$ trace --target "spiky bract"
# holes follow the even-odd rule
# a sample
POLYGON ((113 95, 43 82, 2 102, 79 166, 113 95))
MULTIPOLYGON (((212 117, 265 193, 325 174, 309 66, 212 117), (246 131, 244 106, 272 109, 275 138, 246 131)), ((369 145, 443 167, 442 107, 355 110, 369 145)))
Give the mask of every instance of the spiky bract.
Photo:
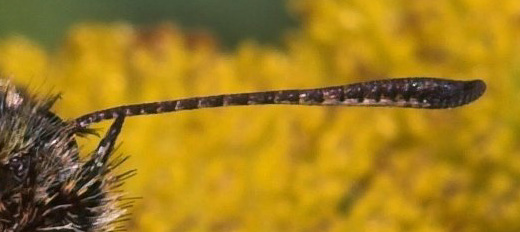
POLYGON ((7 81, 2 81, 0 93, 0 231, 114 231, 123 229, 117 224, 124 216, 123 196, 115 191, 123 179, 131 175, 132 171, 119 175, 112 174, 112 170, 119 164, 124 161, 126 157, 120 157, 109 162, 108 159, 113 150, 115 140, 122 124, 122 118, 116 121, 96 151, 85 161, 79 157, 75 136, 85 131, 77 129, 73 123, 65 122, 51 112, 50 108, 58 97, 54 96, 41 100, 35 98, 16 88, 7 81))

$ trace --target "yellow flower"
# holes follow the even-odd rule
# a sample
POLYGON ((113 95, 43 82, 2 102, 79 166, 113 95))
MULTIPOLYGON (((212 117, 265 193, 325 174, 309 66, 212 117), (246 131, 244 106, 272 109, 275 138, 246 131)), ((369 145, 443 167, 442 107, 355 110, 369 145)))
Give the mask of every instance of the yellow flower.
MULTIPOLYGON (((125 189, 133 196, 143 196, 135 204, 128 227, 133 231, 424 231, 470 230, 511 231, 520 228, 520 188, 516 181, 520 175, 520 116, 520 81, 519 3, 515 0, 505 0, 498 3, 486 0, 388 1, 297 0, 289 4, 302 21, 302 27, 288 35, 286 45, 278 50, 248 41, 239 44, 234 52, 222 52, 210 35, 187 35, 170 24, 144 30, 121 24, 98 25, 86 24, 74 28, 58 51, 50 53, 20 36, 0 40, 0 73, 20 84, 28 84, 44 94, 47 88, 64 91, 63 99, 56 105, 57 114, 67 118, 114 105, 203 95, 272 89, 313 87, 390 77, 411 76, 435 76, 461 79, 482 78, 488 83, 488 91, 482 100, 463 108, 439 111, 281 106, 254 106, 203 110, 128 119, 120 140, 124 142, 118 152, 133 156, 120 170, 138 168, 138 175, 126 182, 125 189)), ((99 139, 80 139, 84 155, 93 149, 99 139)), ((96 126, 105 129, 108 123, 96 126)))

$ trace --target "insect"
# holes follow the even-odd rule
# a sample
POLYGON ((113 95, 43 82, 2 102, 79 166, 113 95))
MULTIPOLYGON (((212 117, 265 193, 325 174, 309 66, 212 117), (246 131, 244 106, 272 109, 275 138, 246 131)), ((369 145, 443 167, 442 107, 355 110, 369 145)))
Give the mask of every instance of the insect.
POLYGON ((324 105, 367 106, 380 106, 437 109, 458 107, 473 102, 485 92, 486 86, 482 80, 461 81, 433 78, 401 78, 366 82, 325 88, 294 90, 284 90, 198 97, 177 100, 120 106, 90 113, 72 120, 63 120, 52 112, 51 108, 59 96, 49 96, 45 98, 38 98, 4 80, 0 82, 0 230, 8 231, 116 231, 125 229, 121 223, 127 218, 126 209, 131 206, 131 199, 127 199, 118 189, 124 180, 134 175, 134 170, 116 174, 112 171, 128 158, 123 156, 112 157, 115 143, 123 125, 125 117, 225 106, 272 104, 324 105), (75 137, 94 134, 88 125, 109 119, 115 119, 97 147, 88 158, 80 158, 75 137))

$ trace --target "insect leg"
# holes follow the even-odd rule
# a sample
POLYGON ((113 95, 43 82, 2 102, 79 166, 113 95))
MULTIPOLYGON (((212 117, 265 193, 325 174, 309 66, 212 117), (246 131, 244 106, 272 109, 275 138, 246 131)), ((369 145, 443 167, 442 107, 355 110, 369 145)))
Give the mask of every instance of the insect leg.
POLYGON ((89 170, 89 172, 101 171, 107 166, 108 159, 114 148, 114 145, 121 130, 122 126, 124 122, 124 116, 118 116, 107 132, 105 136, 100 142, 94 153, 89 161, 85 164, 89 170))

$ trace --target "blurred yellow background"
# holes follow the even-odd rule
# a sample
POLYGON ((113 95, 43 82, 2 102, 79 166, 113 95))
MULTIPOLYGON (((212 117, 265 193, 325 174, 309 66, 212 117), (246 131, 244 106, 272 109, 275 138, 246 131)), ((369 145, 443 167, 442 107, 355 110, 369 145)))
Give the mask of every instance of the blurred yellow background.
MULTIPOLYGON (((213 37, 205 33, 188 34, 167 23, 145 28, 124 24, 81 24, 73 27, 57 50, 50 52, 26 38, 17 35, 0 40, 0 73, 17 83, 29 86, 37 92, 45 93, 50 89, 63 92, 63 98, 55 107, 57 114, 69 119, 99 109, 123 104, 180 98, 192 96, 289 88, 308 88, 392 77, 427 76, 467 79, 481 78, 487 82, 488 89, 483 98, 468 106, 450 110, 281 106, 256 106, 209 109, 127 119, 120 140, 122 144, 117 152, 132 156, 119 170, 138 169, 138 175, 126 182, 125 188, 131 196, 142 196, 133 209, 128 228, 134 231, 520 231, 520 106, 520 0, 396 0, 294 0, 288 2, 288 9, 298 17, 301 27, 286 32, 281 48, 266 46, 251 40, 240 42, 235 50, 224 52, 213 37)), ((100 141, 98 137, 80 139, 85 155, 100 141)), ((94 125, 104 130, 110 122, 94 125)))

